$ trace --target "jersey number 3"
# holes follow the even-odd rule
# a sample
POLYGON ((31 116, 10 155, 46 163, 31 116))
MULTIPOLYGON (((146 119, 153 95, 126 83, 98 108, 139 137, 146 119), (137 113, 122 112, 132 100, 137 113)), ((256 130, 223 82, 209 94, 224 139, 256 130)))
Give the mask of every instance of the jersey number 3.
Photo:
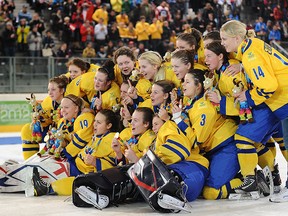
POLYGON ((200 126, 204 126, 206 122, 206 116, 207 115, 203 114, 202 113, 201 118, 200 126))

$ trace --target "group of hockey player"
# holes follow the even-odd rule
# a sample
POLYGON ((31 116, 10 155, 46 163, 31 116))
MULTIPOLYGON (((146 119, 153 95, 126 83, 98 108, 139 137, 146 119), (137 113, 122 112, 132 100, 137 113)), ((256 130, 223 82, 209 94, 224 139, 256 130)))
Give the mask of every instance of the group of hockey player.
MULTIPOLYGON (((39 151, 39 139, 34 139, 33 131, 40 128, 28 123, 22 128, 23 152, 24 159, 53 155, 55 159, 69 164, 68 177, 46 182, 43 177, 43 166, 33 166, 32 180, 33 194, 37 196, 49 194, 72 195, 75 206, 94 206, 100 210, 111 204, 136 199, 140 193, 154 210, 165 212, 189 211, 189 202, 201 197, 212 200, 229 198, 234 199, 257 199, 280 192, 281 180, 276 159, 275 142, 279 146, 286 161, 288 156, 283 140, 283 131, 281 121, 288 117, 288 82, 287 69, 288 59, 261 40, 256 38, 253 30, 246 30, 245 24, 234 20, 226 23, 221 27, 220 32, 211 32, 203 38, 200 32, 195 29, 190 29, 178 36, 175 51, 162 57, 157 52, 147 51, 136 58, 130 48, 122 47, 114 52, 113 61, 109 60, 99 67, 76 58, 68 62, 68 73, 51 79, 48 85, 48 96, 41 102, 33 103, 33 112, 41 113, 36 121, 41 123, 40 137, 46 142, 45 147, 39 151)), ((288 191, 286 187, 279 194, 271 196, 270 200, 276 202, 286 201, 280 197, 288 191)))

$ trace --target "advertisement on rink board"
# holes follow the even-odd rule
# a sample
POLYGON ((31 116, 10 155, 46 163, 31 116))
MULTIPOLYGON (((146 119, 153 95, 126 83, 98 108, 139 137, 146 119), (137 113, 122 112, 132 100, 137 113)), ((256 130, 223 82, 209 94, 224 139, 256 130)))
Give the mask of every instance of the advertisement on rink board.
MULTIPOLYGON (((27 93, 23 94, 0 94, 0 132, 20 132, 23 125, 27 123, 31 123, 32 119, 32 109, 31 105, 26 99, 26 98, 30 98, 31 93, 27 93)), ((36 98, 40 101, 44 99, 47 95, 48 94, 44 94, 39 93, 35 94, 36 98)))
POLYGON ((23 100, 24 101, 0 101, 0 131, 3 132, 15 132, 20 131, 22 126, 26 123, 31 122, 31 112, 32 108, 30 104, 23 100))

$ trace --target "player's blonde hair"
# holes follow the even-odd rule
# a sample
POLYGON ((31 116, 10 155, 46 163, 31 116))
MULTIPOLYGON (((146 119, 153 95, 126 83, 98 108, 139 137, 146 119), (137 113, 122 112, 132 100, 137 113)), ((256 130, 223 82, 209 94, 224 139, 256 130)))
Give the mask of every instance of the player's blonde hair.
POLYGON ((148 61, 151 65, 156 65, 158 69, 158 72, 155 74, 154 81, 160 80, 164 80, 165 78, 165 69, 163 65, 162 66, 163 59, 159 53, 154 51, 146 51, 139 56, 138 61, 140 60, 144 60, 148 61))
POLYGON ((255 37, 255 31, 252 29, 247 30, 246 27, 247 27, 246 24, 243 23, 239 21, 235 20, 231 20, 222 25, 220 32, 224 32, 230 37, 235 37, 239 35, 242 39, 251 38, 255 37))

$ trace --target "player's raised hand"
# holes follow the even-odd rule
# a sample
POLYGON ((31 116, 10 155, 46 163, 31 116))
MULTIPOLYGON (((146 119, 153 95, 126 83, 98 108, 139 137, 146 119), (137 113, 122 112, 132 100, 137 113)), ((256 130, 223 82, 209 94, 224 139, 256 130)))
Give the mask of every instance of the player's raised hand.
POLYGON ((100 90, 99 93, 99 97, 96 97, 95 102, 96 111, 97 109, 98 111, 102 109, 102 95, 100 90))
POLYGON ((128 79, 129 88, 128 89, 128 93, 129 97, 131 97, 133 99, 137 99, 138 95, 137 94, 137 90, 132 84, 130 80, 128 79))
POLYGON ((180 103, 174 103, 176 102, 172 103, 172 114, 180 112, 182 112, 183 108, 182 110, 183 106, 183 102, 181 98, 179 102, 180 103))
POLYGON ((158 112, 158 115, 162 120, 167 121, 170 119, 170 115, 169 117, 168 112, 165 108, 164 104, 161 104, 160 108, 158 112))
POLYGON ((132 163, 136 163, 139 159, 136 154, 128 143, 127 142, 125 143, 126 147, 124 154, 125 157, 132 163))

